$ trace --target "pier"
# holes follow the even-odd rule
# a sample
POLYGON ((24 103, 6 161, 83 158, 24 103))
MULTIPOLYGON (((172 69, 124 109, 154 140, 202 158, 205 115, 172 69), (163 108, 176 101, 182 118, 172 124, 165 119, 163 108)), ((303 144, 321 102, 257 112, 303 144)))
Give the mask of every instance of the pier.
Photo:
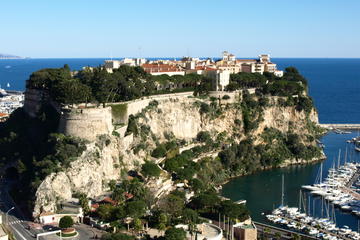
POLYGON ((346 123, 342 124, 319 124, 319 126, 324 128, 331 129, 360 129, 360 124, 349 124, 346 123))

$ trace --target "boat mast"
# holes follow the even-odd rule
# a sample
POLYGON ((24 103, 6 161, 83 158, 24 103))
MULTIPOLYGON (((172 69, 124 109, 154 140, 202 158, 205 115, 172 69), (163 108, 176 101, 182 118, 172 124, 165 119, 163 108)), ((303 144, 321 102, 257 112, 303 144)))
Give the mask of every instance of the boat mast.
POLYGON ((346 165, 347 161, 347 150, 348 150, 346 145, 345 157, 344 161, 344 165, 346 165))
POLYGON ((299 193, 299 211, 301 214, 301 196, 302 192, 300 188, 299 193))
POLYGON ((338 169, 340 166, 340 161, 341 149, 339 149, 338 158, 338 169))
POLYGON ((281 206, 284 206, 284 175, 282 175, 282 186, 281 201, 281 206))
POLYGON ((323 167, 323 163, 321 163, 320 171, 320 175, 319 182, 321 185, 322 181, 322 175, 323 167))

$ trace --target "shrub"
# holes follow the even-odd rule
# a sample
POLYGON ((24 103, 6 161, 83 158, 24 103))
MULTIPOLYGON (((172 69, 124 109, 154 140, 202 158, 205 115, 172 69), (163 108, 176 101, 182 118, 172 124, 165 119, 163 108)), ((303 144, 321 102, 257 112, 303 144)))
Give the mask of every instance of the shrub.
POLYGON ((73 219, 69 216, 65 216, 61 218, 59 222, 59 227, 63 229, 72 227, 74 223, 73 219))
POLYGON ((202 114, 211 112, 210 111, 210 107, 207 103, 203 103, 203 101, 200 106, 200 113, 202 114))
POLYGON ((141 173, 146 177, 156 177, 160 175, 161 171, 157 164, 147 161, 142 165, 141 173))
POLYGON ((181 228, 177 228, 173 227, 166 230, 164 238, 166 239, 164 240, 182 240, 186 239, 186 232, 181 228))
POLYGON ((136 137, 138 133, 138 128, 137 126, 135 117, 132 115, 129 116, 129 117, 127 130, 125 136, 126 134, 126 136, 131 134, 132 132, 136 137))
POLYGON ((165 157, 167 151, 164 145, 162 144, 161 144, 155 148, 151 154, 152 157, 158 158, 165 157))
POLYGON ((225 95, 221 98, 224 100, 226 100, 230 99, 230 96, 229 95, 225 95))
POLYGON ((240 125, 241 124, 241 120, 239 119, 235 119, 234 122, 236 125, 240 125))
POLYGON ((101 240, 134 240, 135 238, 136 237, 132 236, 122 233, 108 233, 104 234, 101 238, 101 240))
POLYGON ((211 140, 211 136, 210 136, 209 132, 205 131, 200 131, 197 135, 197 140, 201 142, 206 142, 210 140, 211 140))

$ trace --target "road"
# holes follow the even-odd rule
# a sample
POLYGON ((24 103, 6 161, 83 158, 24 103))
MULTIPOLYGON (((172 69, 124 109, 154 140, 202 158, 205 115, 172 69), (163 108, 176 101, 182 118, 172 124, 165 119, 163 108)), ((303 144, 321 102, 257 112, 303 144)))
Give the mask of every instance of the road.
MULTIPOLYGON (((16 204, 9 195, 7 190, 9 183, 5 181, 1 180, 0 183, 0 214, 2 215, 4 224, 13 234, 16 240, 32 240, 36 239, 36 234, 46 232, 44 229, 33 229, 29 230, 27 229, 28 223, 31 223, 24 215, 16 205, 16 204), (15 209, 10 210, 13 206, 15 209), (6 214, 7 210, 10 213, 6 214)), ((83 224, 79 224, 74 226, 78 233, 79 233, 77 237, 71 238, 78 240, 87 240, 92 239, 95 235, 99 236, 101 235, 99 230, 91 228, 91 227, 83 224)), ((40 237, 38 239, 47 240, 56 240, 60 239, 59 237, 55 235, 51 235, 40 237)))
POLYGON ((36 239, 32 233, 25 229, 26 225, 26 220, 27 220, 22 213, 21 213, 12 200, 7 191, 7 184, 5 181, 1 181, 0 184, 0 210, 3 217, 3 221, 9 230, 13 233, 15 238, 18 240, 36 239), (13 206, 14 210, 10 210, 13 206), (8 215, 6 212, 9 211, 8 215))

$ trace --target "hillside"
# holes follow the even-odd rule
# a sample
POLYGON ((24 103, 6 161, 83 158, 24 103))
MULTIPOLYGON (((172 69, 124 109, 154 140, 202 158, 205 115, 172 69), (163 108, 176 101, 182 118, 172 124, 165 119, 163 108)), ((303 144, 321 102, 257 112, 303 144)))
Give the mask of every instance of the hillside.
POLYGON ((322 159, 323 154, 316 144, 316 140, 322 132, 317 126, 317 114, 306 92, 306 82, 292 70, 286 77, 292 76, 305 82, 277 79, 269 84, 257 75, 244 75, 234 76, 232 84, 234 91, 222 92, 206 92, 196 96, 191 92, 144 96, 140 99, 117 103, 61 104, 54 100, 49 89, 32 88, 28 84, 24 109, 17 110, 6 123, 0 126, 3 130, 0 144, 5 151, 1 153, 3 164, 14 164, 22 182, 16 192, 17 196, 34 196, 29 202, 35 218, 43 211, 57 211, 60 203, 69 199, 76 194, 83 194, 90 199, 113 191, 113 183, 123 183, 131 170, 142 174, 143 185, 148 189, 152 199, 158 201, 175 189, 176 183, 183 182, 189 186, 189 190, 199 194, 221 184, 231 177, 244 175, 268 168, 307 163, 322 159), (152 164, 161 169, 153 177, 148 177, 144 169, 145 164, 152 164), (244 87, 244 76, 248 80, 246 84, 257 87, 248 91, 239 89, 244 87))
POLYGON ((13 55, 5 54, 1 54, 0 52, 0 59, 22 59, 23 57, 13 55))

